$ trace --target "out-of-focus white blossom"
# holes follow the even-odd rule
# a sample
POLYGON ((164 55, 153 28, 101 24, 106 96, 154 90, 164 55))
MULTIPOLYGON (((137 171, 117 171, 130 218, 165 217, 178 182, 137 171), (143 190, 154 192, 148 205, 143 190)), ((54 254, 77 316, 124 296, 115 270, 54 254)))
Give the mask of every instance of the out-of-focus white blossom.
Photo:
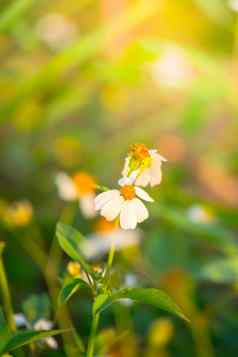
POLYGON ((66 18, 66 17, 59 13, 50 13, 41 18, 38 22, 36 26, 36 31, 40 39, 44 42, 50 47, 55 50, 59 50, 64 48, 68 46, 76 40, 77 34, 77 30, 75 25, 66 18))
POLYGON ((85 256, 89 259, 95 259, 103 256, 109 252, 112 245, 113 244, 116 250, 118 250, 133 246, 138 245, 140 240, 140 234, 138 230, 134 230, 126 231, 118 228, 111 232, 105 233, 96 233, 89 236, 87 240, 85 240, 80 244, 80 248, 85 256))
MULTIPOLYGON (((40 319, 33 325, 34 330, 39 331, 45 331, 50 330, 53 328, 53 324, 51 321, 44 319, 40 319)), ((51 337, 45 337, 44 340, 45 344, 49 345, 47 346, 53 349, 57 349, 58 348, 58 344, 55 338, 51 337)))
POLYGON ((94 180, 91 176, 86 173, 82 172, 78 172, 72 177, 63 172, 59 172, 56 176, 55 180, 58 190, 60 198, 66 201, 74 201, 78 200, 83 215, 87 218, 91 218, 96 215, 95 206, 94 208, 95 190, 96 184, 94 180))
POLYGON ((14 315, 16 325, 18 328, 25 327, 29 328, 30 326, 29 322, 28 321, 23 313, 18 313, 14 315))
POLYGON ((127 275, 126 273, 124 285, 127 287, 136 287, 138 282, 137 279, 136 275, 131 273, 128 273, 127 275))
POLYGON ((213 221, 214 219, 214 217, 210 211, 205 207, 198 205, 192 205, 187 211, 188 218, 192 221, 196 223, 209 223, 213 221))
POLYGON ((231 10, 236 11, 234 12, 238 12, 238 0, 229 0, 228 3, 229 6, 231 10))
POLYGON ((160 57, 152 66, 152 71, 151 71, 153 79, 162 85, 167 87, 171 87, 175 88, 184 87, 190 84, 192 78, 194 74, 192 68, 191 64, 190 64, 182 50, 174 46, 169 47, 165 48, 160 57))
MULTIPOLYGON (((27 319, 24 314, 20 313, 14 315, 15 320, 17 328, 25 327, 29 329, 32 329, 36 331, 48 331, 52 329, 54 324, 53 323, 53 322, 46 319, 42 318, 38 320, 32 325, 30 323, 27 319)), ((47 337, 42 339, 43 342, 49 347, 53 349, 57 349, 58 348, 58 344, 55 338, 51 337, 47 337)))

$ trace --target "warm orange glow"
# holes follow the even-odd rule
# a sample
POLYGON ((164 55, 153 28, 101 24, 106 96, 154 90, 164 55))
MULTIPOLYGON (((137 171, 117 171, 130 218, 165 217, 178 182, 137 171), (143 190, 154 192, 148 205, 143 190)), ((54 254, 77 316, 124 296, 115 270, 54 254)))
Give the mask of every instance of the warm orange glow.
POLYGON ((81 196, 91 193, 93 193, 95 190, 96 183, 95 181, 91 176, 84 172, 79 172, 74 175, 72 179, 73 179, 74 182, 78 192, 81 196))
POLYGON ((130 200, 134 198, 135 196, 135 190, 133 186, 131 185, 126 185, 122 187, 120 191, 122 195, 126 200, 130 200))
POLYGON ((95 231, 98 233, 109 233, 117 228, 117 222, 115 221, 110 221, 110 222, 105 219, 106 218, 101 218, 97 223, 95 226, 95 231))
POLYGON ((143 160, 148 157, 150 156, 148 148, 143 144, 133 144, 130 151, 132 155, 135 159, 143 160))

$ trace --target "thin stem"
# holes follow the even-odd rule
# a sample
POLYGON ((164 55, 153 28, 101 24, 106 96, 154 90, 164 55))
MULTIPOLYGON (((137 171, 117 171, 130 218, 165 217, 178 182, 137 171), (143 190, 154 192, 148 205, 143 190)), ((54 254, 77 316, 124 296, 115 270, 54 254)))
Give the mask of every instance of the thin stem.
POLYGON ((11 297, 9 287, 5 270, 3 261, 2 250, 0 253, 0 285, 3 303, 7 321, 10 328, 12 332, 16 331, 16 325, 14 317, 14 313, 13 311, 11 297))
POLYGON ((97 313, 93 315, 93 319, 92 324, 90 336, 88 346, 86 357, 93 357, 94 353, 95 343, 97 331, 98 325, 99 323, 100 313, 97 313))
POLYGON ((114 259, 115 253, 115 244, 113 241, 111 246, 108 258, 107 267, 108 271, 109 271, 112 265, 114 259))
POLYGON ((113 242, 110 248, 110 249, 109 253, 106 267, 105 271, 104 280, 104 286, 107 290, 108 284, 109 286, 110 276, 110 269, 111 269, 115 254, 115 243, 113 242))

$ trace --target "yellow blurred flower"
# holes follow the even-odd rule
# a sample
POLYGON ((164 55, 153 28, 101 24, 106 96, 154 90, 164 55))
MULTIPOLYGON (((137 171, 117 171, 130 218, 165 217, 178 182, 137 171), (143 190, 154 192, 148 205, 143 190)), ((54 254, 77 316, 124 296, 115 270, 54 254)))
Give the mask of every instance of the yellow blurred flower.
POLYGON ((3 218, 6 224, 10 225, 8 226, 22 227, 27 225, 31 222, 33 214, 33 209, 32 204, 28 201, 20 201, 18 202, 14 202, 7 207, 6 207, 3 218))
POLYGON ((150 329, 148 339, 149 337, 149 344, 154 347, 162 347, 169 343, 174 333, 174 327, 172 323, 169 319, 165 318, 161 318, 153 323, 150 329))
POLYGON ((70 276, 71 275, 72 277, 76 277, 81 275, 81 267, 79 263, 78 262, 70 261, 67 266, 67 270, 70 276))

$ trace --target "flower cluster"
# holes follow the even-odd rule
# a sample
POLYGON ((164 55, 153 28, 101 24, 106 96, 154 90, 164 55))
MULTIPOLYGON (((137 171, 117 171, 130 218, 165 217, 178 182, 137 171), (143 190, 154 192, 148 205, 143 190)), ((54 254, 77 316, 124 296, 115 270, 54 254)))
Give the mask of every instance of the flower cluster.
POLYGON ((135 229, 138 223, 142 222, 148 218, 149 214, 148 210, 142 201, 150 202, 154 201, 146 191, 140 187, 152 186, 153 187, 159 185, 162 179, 161 166, 163 161, 167 160, 155 150, 150 150, 143 144, 136 144, 131 146, 122 171, 122 176, 119 180, 118 183, 120 187, 119 189, 108 190, 99 194, 95 199, 95 209, 104 217, 109 221, 119 220, 121 228, 126 229, 135 229))

